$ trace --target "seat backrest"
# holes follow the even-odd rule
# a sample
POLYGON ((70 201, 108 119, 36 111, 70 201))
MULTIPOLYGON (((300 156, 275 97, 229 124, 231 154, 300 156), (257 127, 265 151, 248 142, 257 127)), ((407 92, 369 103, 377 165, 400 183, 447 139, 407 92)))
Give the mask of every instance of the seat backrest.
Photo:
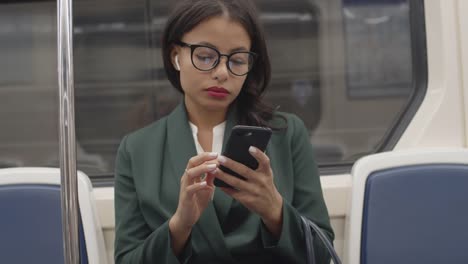
MULTIPOLYGON (((61 211, 60 178, 60 170, 55 168, 15 168, 13 169, 0 169, 0 210, 1 214, 0 221, 0 263, 64 263, 62 228, 61 211)), ((79 171, 78 176, 78 187, 80 215, 79 222, 80 264, 88 264, 107 263, 104 244, 99 222, 95 223, 97 218, 93 200, 89 200, 92 195, 92 188, 87 176, 79 171)))
POLYGON ((352 171, 353 180, 352 195, 347 227, 347 246, 345 252, 347 263, 353 264, 420 263, 428 264, 435 263, 468 263, 468 150, 424 150, 377 154, 358 161, 352 171))
MULTIPOLYGON (((0 254, 2 263, 64 263, 61 214, 60 205, 60 186, 54 185, 36 184, 15 184, 0 186, 0 211, 3 215, 0 219, 0 247, 4 253, 0 254)), ((87 260, 86 250, 80 252, 81 259, 81 263, 88 263, 87 260)), ((79 233, 81 239, 84 233, 80 224, 79 233)), ((80 244, 80 247, 85 247, 85 244, 80 244)))

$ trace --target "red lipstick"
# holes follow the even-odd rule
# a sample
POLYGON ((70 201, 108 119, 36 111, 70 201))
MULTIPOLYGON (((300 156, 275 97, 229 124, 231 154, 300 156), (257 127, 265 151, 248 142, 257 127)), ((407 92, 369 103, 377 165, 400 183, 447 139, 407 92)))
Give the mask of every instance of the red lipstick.
POLYGON ((216 98, 220 98, 220 99, 224 98, 229 95, 229 91, 222 87, 209 87, 211 88, 207 88, 206 90, 210 96, 216 98))

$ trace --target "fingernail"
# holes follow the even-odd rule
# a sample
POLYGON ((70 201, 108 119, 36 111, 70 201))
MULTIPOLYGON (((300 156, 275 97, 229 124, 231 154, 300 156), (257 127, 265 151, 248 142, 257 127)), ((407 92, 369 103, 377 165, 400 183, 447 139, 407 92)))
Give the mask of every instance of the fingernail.
POLYGON ((209 157, 214 158, 218 156, 218 153, 214 152, 210 152, 208 155, 209 157))
POLYGON ((201 185, 199 186, 203 186, 207 185, 207 182, 206 181, 203 181, 199 183, 201 185))
POLYGON ((249 148, 249 152, 254 153, 258 152, 257 151, 257 149, 255 147, 251 146, 249 148))
POLYGON ((226 163, 227 160, 226 157, 222 156, 219 156, 218 159, 218 161, 222 164, 226 163))
POLYGON ((208 170, 211 171, 215 169, 216 169, 217 165, 215 164, 208 164, 207 167, 208 170))

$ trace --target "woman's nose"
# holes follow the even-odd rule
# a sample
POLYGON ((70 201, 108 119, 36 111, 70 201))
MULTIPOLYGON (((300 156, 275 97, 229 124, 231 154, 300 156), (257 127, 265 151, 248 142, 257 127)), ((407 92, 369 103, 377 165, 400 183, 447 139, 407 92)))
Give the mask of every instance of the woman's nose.
POLYGON ((217 66, 213 69, 212 74, 214 78, 220 81, 225 81, 228 77, 229 75, 229 71, 227 67, 227 58, 221 57, 219 62, 217 66))

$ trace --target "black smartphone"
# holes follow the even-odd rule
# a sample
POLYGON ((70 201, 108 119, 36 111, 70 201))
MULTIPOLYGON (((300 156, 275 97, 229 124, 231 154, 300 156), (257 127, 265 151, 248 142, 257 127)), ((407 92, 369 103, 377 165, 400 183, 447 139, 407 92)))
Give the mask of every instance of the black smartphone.
MULTIPOLYGON (((222 155, 243 164, 248 167, 254 170, 258 168, 258 161, 252 156, 248 150, 251 145, 263 151, 265 151, 272 134, 271 129, 266 127, 248 126, 243 126, 239 125, 234 127, 233 127, 225 149, 222 155)), ((218 167, 225 172, 241 179, 245 179, 245 178, 233 171, 221 165, 218 167)), ((227 187, 232 188, 230 185, 215 177, 214 181, 214 185, 220 187, 227 187)))

